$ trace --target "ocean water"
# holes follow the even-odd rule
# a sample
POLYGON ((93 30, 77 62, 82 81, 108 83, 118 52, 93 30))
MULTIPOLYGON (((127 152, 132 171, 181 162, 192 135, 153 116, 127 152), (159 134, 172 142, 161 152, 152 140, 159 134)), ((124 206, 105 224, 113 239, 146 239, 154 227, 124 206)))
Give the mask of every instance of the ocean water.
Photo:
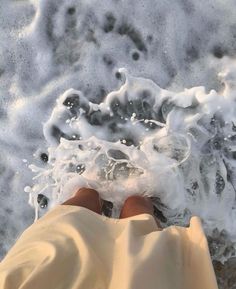
POLYGON ((70 197, 80 185, 96 188, 104 199, 113 203, 112 217, 117 217, 121 204, 129 195, 138 194, 149 196, 159 200, 157 205, 164 215, 163 227, 172 224, 187 225, 192 214, 200 216, 209 241, 212 259, 224 262, 236 255, 236 36, 236 3, 232 0, 197 1, 189 0, 164 1, 154 0, 105 0, 98 4, 95 0, 58 0, 20 1, 0 0, 0 197, 1 201, 0 218, 0 253, 2 257, 24 229, 48 210, 70 197))

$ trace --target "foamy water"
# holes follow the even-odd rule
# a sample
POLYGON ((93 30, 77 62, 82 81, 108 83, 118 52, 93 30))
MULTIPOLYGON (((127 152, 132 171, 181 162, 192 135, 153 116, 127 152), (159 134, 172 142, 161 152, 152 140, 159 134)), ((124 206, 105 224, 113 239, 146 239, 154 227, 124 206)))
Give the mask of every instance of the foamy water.
POLYGON ((31 205, 35 207, 36 217, 71 196, 78 186, 88 186, 97 189, 103 198, 114 203, 113 217, 116 217, 125 198, 134 193, 158 197, 161 201, 161 209, 168 222, 162 225, 175 224, 186 225, 191 215, 198 215, 202 218, 205 230, 209 238, 213 258, 224 261, 235 254, 236 238, 236 211, 235 206, 236 170, 236 108, 235 103, 236 63, 234 59, 236 50, 236 14, 234 1, 173 1, 101 1, 85 1, 0 1, 0 82, 1 98, 0 107, 1 191, 2 205, 1 210, 2 254, 12 243, 17 233, 33 221, 33 212, 27 202, 29 192, 31 205))

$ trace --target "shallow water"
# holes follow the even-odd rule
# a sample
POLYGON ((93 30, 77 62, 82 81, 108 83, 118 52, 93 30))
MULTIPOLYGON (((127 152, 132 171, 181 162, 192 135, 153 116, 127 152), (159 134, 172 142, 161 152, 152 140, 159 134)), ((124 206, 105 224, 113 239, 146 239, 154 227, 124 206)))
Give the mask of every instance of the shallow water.
POLYGON ((165 225, 172 224, 186 225, 191 215, 196 214, 201 217, 210 242, 213 259, 224 261, 235 254, 236 238, 235 204, 236 128, 235 98, 236 68, 236 13, 234 1, 192 1, 188 0, 168 1, 103 1, 98 6, 96 1, 6 1, 0 0, 0 150, 1 214, 0 227, 1 255, 5 254, 19 232, 33 221, 35 211, 41 215, 48 209, 61 202, 71 195, 78 185, 87 185, 97 188, 104 198, 114 203, 113 217, 117 215, 121 203, 130 194, 137 193, 153 196, 161 200, 160 208, 168 221, 165 225), (27 204, 29 192, 31 204, 36 205, 34 210, 27 204))

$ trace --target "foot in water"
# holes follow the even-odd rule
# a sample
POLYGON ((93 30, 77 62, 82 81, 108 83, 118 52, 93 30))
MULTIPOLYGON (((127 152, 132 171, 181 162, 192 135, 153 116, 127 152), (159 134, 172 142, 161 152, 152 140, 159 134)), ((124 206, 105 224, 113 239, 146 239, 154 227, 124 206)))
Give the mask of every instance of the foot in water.
POLYGON ((153 216, 156 222, 157 226, 159 230, 163 230, 162 229, 159 219, 156 216, 155 212, 157 211, 161 213, 153 204, 151 198, 141 196, 137 195, 134 195, 127 198, 121 210, 120 217, 121 218, 125 218, 135 216, 141 214, 145 214, 143 213, 149 214, 153 216))

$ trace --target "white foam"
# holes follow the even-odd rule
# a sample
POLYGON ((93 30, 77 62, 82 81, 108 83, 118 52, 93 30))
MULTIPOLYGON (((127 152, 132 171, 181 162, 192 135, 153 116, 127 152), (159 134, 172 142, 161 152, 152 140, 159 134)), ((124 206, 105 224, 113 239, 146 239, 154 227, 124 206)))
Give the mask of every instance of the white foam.
MULTIPOLYGON (((233 123, 236 123, 235 97, 226 81, 226 89, 220 94, 212 90, 207 94, 203 87, 187 89, 178 93, 162 89, 153 82, 143 78, 136 78, 129 75, 126 70, 120 69, 125 81, 119 90, 109 93, 102 103, 98 105, 87 101, 84 97, 82 92, 71 89, 60 96, 50 118, 44 127, 45 136, 49 146, 49 167, 39 173, 31 192, 33 200, 42 192, 50 201, 50 207, 63 202, 75 193, 78 187, 85 186, 97 189, 103 199, 112 201, 115 207, 114 212, 118 212, 121 205, 128 196, 136 194, 158 197, 167 208, 162 211, 170 223, 175 223, 177 216, 182 215, 182 224, 188 223, 190 215, 198 215, 203 219, 205 231, 210 235, 216 227, 219 231, 226 230, 232 242, 236 242, 235 201, 235 173, 229 166, 235 166, 234 152, 236 148, 235 129, 233 123)), ((221 256, 222 260, 227 257, 221 256)))
MULTIPOLYGON (((0 6, 0 145, 1 158, 0 169, 1 196, 3 200, 0 225, 5 233, 0 235, 0 242, 5 251, 27 224, 31 224, 32 212, 27 205, 27 196, 30 191, 37 208, 37 193, 44 189, 40 183, 41 178, 51 180, 43 193, 49 197, 49 207, 71 195, 79 184, 96 186, 106 198, 115 201, 117 208, 124 198, 135 192, 158 195, 167 208, 162 208, 169 219, 169 223, 186 224, 191 214, 199 214, 203 219, 208 237, 220 244, 220 254, 215 250, 213 254, 215 259, 226 260, 232 253, 227 253, 231 243, 235 242, 234 177, 235 168, 233 136, 232 123, 235 117, 234 103, 235 89, 235 22, 236 16, 234 0, 220 1, 210 0, 206 1, 180 0, 170 2, 149 0, 127 1, 105 0, 98 4, 96 0, 64 0, 14 1, 2 0, 0 6), (81 175, 66 171, 71 156, 77 152, 76 144, 89 142, 100 147, 100 152, 93 151, 95 159, 101 152, 108 154, 109 149, 119 149, 128 155, 127 166, 122 170, 123 162, 112 170, 119 174, 116 181, 103 180, 109 188, 109 195, 98 183, 99 165, 92 165, 87 147, 80 156, 91 166, 91 174, 87 170, 81 175), (128 108, 125 92, 129 92, 132 99, 142 99, 140 93, 145 87, 153 93, 150 104, 153 113, 142 116, 139 104, 125 116, 121 108, 116 111, 123 119, 116 118, 117 127, 109 123, 114 116, 109 116, 107 122, 104 116, 115 112, 110 108, 116 96, 128 108), (79 93, 84 106, 74 114, 62 104, 66 96, 79 93), (225 148, 218 149, 214 128, 209 125, 209 118, 216 113, 217 132, 225 148), (41 166, 41 177, 32 180, 35 174, 28 170, 28 163, 34 164, 34 170, 41 166), (153 141, 162 148, 162 155, 152 149, 153 141), (129 74, 117 74, 119 67, 126 68, 129 74), (174 147, 179 154, 178 161, 173 158, 174 147), (54 137, 49 129, 56 124, 59 130, 54 129, 54 137), (33 188, 24 193, 23 188, 27 185, 33 188), (132 138, 135 147, 127 146, 132 138), (217 175, 217 195, 214 183, 217 175), (62 131, 62 137, 72 140, 58 139, 62 131), (49 146, 49 163, 46 154, 49 146), (221 176, 225 184, 224 189, 219 193, 223 186, 221 176), (65 162, 63 166, 60 160, 63 156, 65 162), (199 174, 199 165, 204 172, 199 174), (148 180, 150 186, 144 188, 148 180), (214 152, 210 158, 209 150, 214 152), (119 186, 119 194, 115 193, 119 186), (222 161, 227 158, 227 164, 222 161), (224 241, 219 238, 220 233, 224 241)), ((40 216, 45 210, 38 207, 40 216)), ((73 162, 79 161, 77 154, 73 162)))

